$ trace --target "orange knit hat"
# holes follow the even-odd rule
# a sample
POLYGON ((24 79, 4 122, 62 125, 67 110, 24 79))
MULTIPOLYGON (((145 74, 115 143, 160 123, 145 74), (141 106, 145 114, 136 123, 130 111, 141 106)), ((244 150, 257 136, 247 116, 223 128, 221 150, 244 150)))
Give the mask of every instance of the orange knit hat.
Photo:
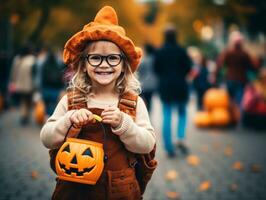
POLYGON ((63 61, 67 64, 76 63, 80 57, 88 41, 108 40, 114 43, 124 52, 128 59, 133 73, 137 69, 141 59, 142 53, 141 49, 135 46, 131 39, 126 36, 124 28, 118 25, 118 20, 117 15, 114 9, 109 6, 105 6, 98 12, 94 20, 88 24, 84 26, 82 30, 70 38, 66 43, 64 48, 63 57, 63 61))

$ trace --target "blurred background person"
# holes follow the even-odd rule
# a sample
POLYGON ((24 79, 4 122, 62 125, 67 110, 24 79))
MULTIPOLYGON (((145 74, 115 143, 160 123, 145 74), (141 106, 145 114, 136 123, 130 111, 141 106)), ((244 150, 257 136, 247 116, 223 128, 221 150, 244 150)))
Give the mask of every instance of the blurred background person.
POLYGON ((153 93, 156 91, 157 85, 157 78, 154 72, 154 58, 155 48, 150 44, 146 43, 144 46, 144 55, 141 62, 139 70, 139 77, 142 87, 142 91, 141 96, 143 97, 147 107, 148 111, 152 110, 151 109, 151 103, 153 93))
POLYGON ((258 74, 258 78, 255 80, 245 88, 245 90, 242 103, 243 109, 243 114, 242 121, 244 126, 246 127, 260 129, 266 129, 266 76, 266 67, 264 67, 260 69, 258 74))
POLYGON ((42 68, 47 59, 48 53, 48 49, 45 47, 41 45, 40 46, 36 51, 36 62, 34 66, 35 80, 34 79, 35 88, 37 92, 40 92, 42 83, 42 68))
POLYGON ((16 56, 14 58, 11 68, 11 72, 8 89, 10 94, 15 94, 18 98, 20 109, 20 121, 21 125, 25 125, 29 123, 29 121, 31 113, 32 101, 32 97, 34 89, 34 72, 33 67, 35 63, 36 59, 34 55, 33 55, 30 46, 26 46, 21 49, 20 53, 16 56))
POLYGON ((184 143, 186 128, 187 118, 186 108, 189 96, 189 88, 187 83, 186 78, 191 69, 191 61, 184 48, 183 48, 178 44, 176 39, 177 35, 176 27, 172 24, 168 24, 165 28, 164 35, 165 42, 160 49, 156 52, 155 61, 155 71, 158 77, 159 83, 158 88, 160 97, 162 102, 163 116, 163 124, 162 128, 164 145, 166 150, 169 157, 175 157, 176 155, 175 149, 171 139, 172 137, 172 112, 176 107, 178 111, 178 126, 176 135, 178 140, 177 146, 184 154, 188 153, 188 149, 184 143))
POLYGON ((199 49, 195 47, 191 47, 189 48, 188 49, 188 53, 192 60, 193 64, 192 71, 191 69, 190 77, 192 81, 193 88, 197 97, 197 108, 198 110, 202 110, 203 108, 203 97, 206 91, 211 87, 210 76, 209 69, 208 71, 207 65, 207 61, 200 50, 201 49, 199 49))
POLYGON ((248 52, 243 48, 244 42, 244 38, 243 34, 238 31, 232 31, 229 36, 229 43, 228 47, 225 51, 220 54, 217 60, 217 68, 219 72, 223 74, 225 79, 225 83, 231 99, 233 103, 235 103, 241 111, 240 105, 242 98, 245 85, 248 83, 248 70, 254 70, 253 64, 250 56, 248 52))
POLYGON ((52 50, 48 50, 46 57, 42 64, 41 68, 40 81, 40 89, 41 97, 45 103, 45 107, 46 113, 48 116, 52 115, 58 101, 59 96, 64 87, 63 75, 64 71, 64 65, 58 57, 54 54, 52 50))

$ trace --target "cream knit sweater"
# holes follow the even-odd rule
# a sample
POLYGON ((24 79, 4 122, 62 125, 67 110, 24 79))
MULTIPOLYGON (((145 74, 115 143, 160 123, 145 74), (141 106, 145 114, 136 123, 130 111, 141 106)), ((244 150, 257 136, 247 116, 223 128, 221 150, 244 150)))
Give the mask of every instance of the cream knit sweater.
MULTIPOLYGON (((150 122, 148 113, 144 102, 141 97, 138 97, 136 112, 136 118, 135 123, 130 116, 123 112, 122 122, 120 126, 116 129, 112 129, 113 133, 119 136, 120 139, 124 144, 127 150, 136 153, 149 153, 153 148, 155 144, 156 138, 154 130, 150 122)), ((53 114, 47 121, 43 127, 40 134, 41 140, 46 147, 50 149, 58 148, 63 142, 68 129, 71 125, 70 118, 71 114, 76 110, 67 111, 67 96, 65 95, 60 101, 57 106, 53 114)), ((108 106, 113 106, 118 104, 118 100, 115 102, 106 102, 90 99, 87 104, 89 108, 99 108, 103 109, 108 106)), ((80 130, 72 128, 70 132, 71 132, 71 137, 76 137, 80 130)))

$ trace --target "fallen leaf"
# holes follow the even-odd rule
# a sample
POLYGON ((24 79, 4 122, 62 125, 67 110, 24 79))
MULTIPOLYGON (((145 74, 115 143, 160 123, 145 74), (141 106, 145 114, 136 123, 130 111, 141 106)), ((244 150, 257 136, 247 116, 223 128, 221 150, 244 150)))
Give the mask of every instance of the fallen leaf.
POLYGON ((230 191, 235 192, 237 191, 238 187, 238 185, 234 183, 229 186, 230 191))
POLYGON ((251 168, 251 172, 258 173, 262 172, 262 166, 258 164, 252 164, 250 170, 251 168))
POLYGON ((233 152, 233 151, 232 147, 226 147, 224 150, 224 154, 229 157, 232 156, 233 152))
POLYGON ((167 198, 172 199, 176 199, 176 200, 180 199, 180 194, 176 192, 172 191, 167 191, 166 194, 167 198))
POLYGON ((205 181, 201 183, 198 189, 200 192, 206 191, 210 189, 211 187, 211 182, 209 181, 205 181))
POLYGON ((32 179, 38 179, 39 177, 39 176, 38 172, 37 172, 33 170, 32 172, 31 170, 31 175, 32 179))
POLYGON ((191 155, 186 158, 188 159, 186 159, 188 164, 192 166, 196 166, 199 165, 200 161, 199 157, 195 155, 191 155))
POLYGON ((233 167, 233 169, 240 171, 244 171, 244 165, 239 161, 238 161, 234 163, 232 167, 233 167))
POLYGON ((205 153, 209 152, 207 151, 209 150, 207 145, 202 145, 200 148, 201 151, 205 153))
POLYGON ((217 151, 221 149, 221 143, 216 141, 216 143, 215 141, 212 145, 214 150, 218 150, 217 151))
POLYGON ((171 181, 175 180, 178 176, 178 174, 176 170, 170 170, 166 173, 165 178, 167 181, 171 181))

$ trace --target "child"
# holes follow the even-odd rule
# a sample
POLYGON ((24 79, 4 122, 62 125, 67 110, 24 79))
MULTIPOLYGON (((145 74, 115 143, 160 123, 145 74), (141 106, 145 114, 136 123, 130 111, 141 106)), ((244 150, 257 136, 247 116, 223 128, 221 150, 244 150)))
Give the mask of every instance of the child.
POLYGON ((155 135, 154 130, 150 122, 148 113, 143 101, 139 96, 137 99, 135 120, 131 119, 132 113, 129 112, 125 113, 120 111, 118 107, 121 97, 126 93, 139 91, 139 83, 133 74, 137 69, 141 58, 141 50, 134 46, 133 42, 126 36, 123 28, 118 25, 118 20, 115 12, 113 8, 109 6, 104 6, 97 14, 94 21, 84 26, 83 30, 77 33, 66 43, 63 54, 64 62, 76 72, 71 81, 71 85, 86 95, 87 102, 87 108, 68 110, 68 100, 66 94, 59 102, 53 114, 48 120, 41 131, 41 139, 44 145, 50 149, 59 149, 65 139, 67 132, 71 133, 71 137, 76 137, 104 143, 103 134, 106 136, 105 146, 106 144, 105 152, 107 159, 104 164, 104 169, 96 185, 89 185, 65 181, 57 179, 57 184, 52 199, 141 199, 140 188, 136 179, 134 167, 131 166, 130 159, 130 152, 141 154, 145 154, 151 152, 155 144, 155 135), (94 128, 95 121, 92 114, 97 114, 101 116, 105 129, 105 133, 100 132, 94 128), (96 130, 97 134, 93 131, 96 130))
POLYGON ((203 110, 203 97, 205 93, 211 86, 209 79, 209 72, 207 66, 207 61, 205 57, 203 55, 200 50, 196 48, 195 51, 192 56, 193 64, 194 64, 193 68, 193 77, 194 75, 193 83, 192 81, 196 93, 197 99, 197 109, 199 110, 203 110))

